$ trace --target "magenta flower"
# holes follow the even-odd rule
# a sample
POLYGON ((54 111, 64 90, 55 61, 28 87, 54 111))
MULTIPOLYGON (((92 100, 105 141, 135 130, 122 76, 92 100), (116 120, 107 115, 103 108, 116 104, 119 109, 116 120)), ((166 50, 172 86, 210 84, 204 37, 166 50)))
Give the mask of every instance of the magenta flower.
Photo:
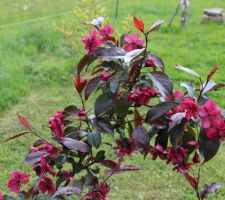
POLYGON ((204 105, 204 106, 200 108, 198 113, 202 120, 202 124, 203 128, 208 128, 215 123, 217 123, 217 121, 220 117, 222 112, 219 106, 215 104, 213 100, 208 100, 204 105))
POLYGON ((21 189, 21 185, 23 184, 27 184, 29 182, 29 178, 30 174, 26 173, 23 173, 16 171, 10 174, 10 176, 11 178, 9 180, 7 185, 10 190, 16 193, 19 193, 21 189))
POLYGON ((3 198, 3 194, 0 190, 0 200, 5 200, 3 198))
POLYGON ((155 89, 151 88, 140 88, 142 89, 137 89, 132 93, 128 96, 128 100, 136 103, 141 105, 148 104, 151 98, 155 97, 159 94, 158 93, 155 89))
POLYGON ((48 193, 48 194, 52 194, 54 193, 56 189, 55 190, 55 186, 52 179, 49 177, 45 175, 44 175, 40 183, 39 184, 39 190, 43 193, 49 192, 48 193))
POLYGON ((191 98, 185 98, 185 100, 184 101, 180 103, 180 111, 185 111, 185 117, 188 121, 189 120, 193 117, 195 120, 197 117, 197 113, 199 109, 199 107, 197 103, 195 103, 195 100, 191 98))
POLYGON ((150 152, 152 156, 152 160, 156 160, 159 155, 160 159, 165 160, 167 160, 167 156, 168 152, 159 144, 158 144, 154 147, 149 147, 149 152, 150 152))
POLYGON ((100 75, 101 80, 104 81, 108 81, 110 77, 110 74, 106 72, 102 72, 100 75))
POLYGON ((115 151, 116 149, 118 157, 124 157, 126 155, 130 155, 136 151, 137 149, 135 142, 135 139, 132 137, 131 137, 125 141, 127 142, 125 143, 124 144, 121 140, 117 139, 119 140, 116 140, 116 145, 118 146, 114 147, 114 149, 115 151))
POLYGON ((109 25, 105 25, 102 29, 99 30, 99 35, 106 39, 106 38, 110 37, 113 33, 114 32, 113 28, 109 25))
POLYGON ((219 119, 217 119, 214 124, 210 127, 206 129, 206 134, 208 138, 213 139, 220 139, 220 138, 224 139, 225 137, 225 120, 221 118, 219 119))
POLYGON ((62 112, 57 112, 53 117, 49 119, 49 124, 52 131, 54 135, 57 139, 60 139, 62 136, 63 138, 64 126, 62 122, 65 117, 62 112))
POLYGON ((52 168, 48 163, 45 157, 46 156, 41 156, 41 161, 38 163, 34 165, 34 168, 40 175, 44 173, 45 174, 49 173, 50 174, 53 176, 55 176, 55 173, 52 168))
POLYGON ((87 50, 89 55, 92 55, 95 49, 96 49, 101 45, 101 41, 100 38, 97 37, 97 33, 96 30, 92 30, 89 35, 88 35, 84 37, 83 37, 82 41, 86 50, 87 50))
POLYGON ((139 38, 139 35, 137 34, 133 34, 130 36, 126 35, 124 38, 124 39, 126 43, 124 47, 125 51, 127 52, 137 49, 142 48, 143 43, 144 45, 144 40, 139 38))
POLYGON ((84 198, 81 199, 85 200, 106 200, 107 194, 109 193, 110 189, 109 185, 105 184, 107 183, 101 182, 100 182, 98 187, 95 189, 91 191, 87 194, 86 195, 84 198))

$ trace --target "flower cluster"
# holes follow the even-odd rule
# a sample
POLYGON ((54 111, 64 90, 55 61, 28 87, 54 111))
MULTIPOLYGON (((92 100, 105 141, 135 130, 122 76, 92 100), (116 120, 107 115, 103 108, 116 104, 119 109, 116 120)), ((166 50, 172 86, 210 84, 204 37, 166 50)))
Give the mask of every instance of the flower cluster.
MULTIPOLYGON (((148 50, 148 44, 149 34, 158 29, 163 22, 162 20, 155 22, 150 28, 146 29, 145 24, 141 19, 134 17, 134 25, 141 35, 134 33, 126 34, 118 38, 114 37, 114 29, 109 25, 104 26, 102 16, 87 24, 93 27, 89 34, 82 40, 87 53, 77 65, 74 86, 81 101, 68 106, 64 110, 57 112, 49 120, 49 126, 52 133, 52 140, 46 140, 41 133, 36 131, 24 117, 18 115, 19 121, 26 131, 11 137, 7 141, 23 136, 29 133, 39 138, 32 146, 24 162, 30 164, 33 168, 36 179, 32 176, 32 180, 36 180, 27 192, 22 186, 29 182, 30 174, 16 171, 12 173, 8 182, 9 189, 20 197, 23 196, 27 199, 44 199, 51 197, 68 198, 77 196, 82 200, 106 200, 110 188, 108 180, 115 174, 132 171, 141 170, 138 166, 122 164, 127 156, 141 155, 146 159, 150 153, 154 162, 159 158, 172 166, 172 169, 182 175, 193 188, 197 198, 202 200, 219 188, 218 184, 206 183, 201 192, 200 177, 200 170, 203 164, 211 160, 217 153, 221 143, 225 138, 225 120, 222 110, 207 94, 225 86, 223 83, 216 83, 211 80, 218 67, 213 67, 204 82, 200 75, 190 69, 177 65, 176 68, 196 77, 201 81, 198 89, 192 87, 192 81, 181 83, 182 89, 175 90, 173 82, 165 72, 165 64, 161 58, 148 50)), ((7 199, 14 199, 14 197, 5 195, 7 199)), ((0 200, 4 196, 0 192, 0 200)))

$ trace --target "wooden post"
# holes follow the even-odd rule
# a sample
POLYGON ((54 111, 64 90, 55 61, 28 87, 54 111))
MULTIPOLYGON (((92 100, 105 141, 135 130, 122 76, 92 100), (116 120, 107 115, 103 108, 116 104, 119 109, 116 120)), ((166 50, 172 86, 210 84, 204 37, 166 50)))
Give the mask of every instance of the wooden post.
POLYGON ((169 21, 168 27, 169 26, 170 27, 171 26, 173 21, 179 10, 180 6, 180 2, 179 2, 176 8, 176 9, 173 14, 169 21))
POLYGON ((188 1, 184 0, 182 7, 181 20, 181 26, 186 27, 187 23, 187 2, 188 1))
POLYGON ((118 13, 119 5, 119 0, 116 0, 116 4, 115 17, 116 19, 118 17, 118 13))

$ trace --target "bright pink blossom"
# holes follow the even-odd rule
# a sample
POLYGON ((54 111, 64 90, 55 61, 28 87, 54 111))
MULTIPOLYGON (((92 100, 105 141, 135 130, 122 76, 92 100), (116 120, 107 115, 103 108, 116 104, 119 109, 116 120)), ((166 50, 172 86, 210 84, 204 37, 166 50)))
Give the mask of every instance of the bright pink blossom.
POLYGON ((210 127, 206 129, 206 134, 208 138, 213 139, 218 139, 222 138, 224 141, 225 137, 225 119, 221 118, 219 119, 217 119, 215 123, 210 127))
POLYGON ((219 106, 215 104, 213 100, 208 100, 204 105, 204 106, 200 108, 198 113, 202 120, 202 124, 203 128, 208 128, 212 125, 218 122, 217 121, 219 118, 220 120, 221 112, 222 112, 219 106))
POLYGON ((3 198, 3 194, 0 190, 0 200, 5 200, 3 198))
POLYGON ((23 173, 16 171, 10 174, 10 178, 7 185, 10 190, 16 193, 19 193, 21 190, 21 185, 23 184, 27 184, 29 182, 29 178, 30 174, 26 173, 23 173))
POLYGON ((188 151, 189 151, 188 149, 184 149, 183 147, 178 146, 177 149, 175 149, 172 147, 168 147, 168 159, 167 163, 171 163, 170 162, 174 165, 179 165, 183 164, 183 163, 187 156, 188 151))
POLYGON ((55 186, 52 179, 49 177, 45 175, 42 177, 42 179, 39 184, 39 190, 43 193, 49 192, 48 193, 48 194, 52 194, 54 193, 56 189, 55 190, 55 186))
POLYGON ((139 38, 139 35, 137 34, 133 34, 130 36, 126 35, 124 38, 124 39, 126 43, 124 47, 125 51, 129 52, 130 51, 137 49, 142 48, 143 43, 144 45, 144 40, 139 38))
POLYGON ((88 52, 89 55, 93 54, 94 50, 98 48, 101 44, 101 39, 97 37, 97 33, 96 30, 92 30, 89 35, 88 35, 84 37, 83 38, 82 40, 85 48, 88 52))
POLYGON ((164 160, 168 160, 167 159, 168 152, 159 144, 158 144, 154 147, 149 147, 149 151, 152 155, 152 160, 156 160, 159 155, 160 159, 164 160))
POLYGON ((49 124, 52 131, 54 135, 57 139, 60 139, 62 136, 63 138, 64 126, 62 122, 65 117, 64 116, 62 112, 56 112, 56 113, 53 117, 49 119, 49 124))
POLYGON ((101 29, 99 31, 99 35, 103 37, 103 39, 106 39, 112 35, 114 31, 112 27, 110 25, 106 25, 101 29))
POLYGON ((102 72, 100 75, 101 80, 104 81, 108 81, 111 75, 110 74, 106 72, 102 72))
POLYGON ((189 98, 185 98, 185 100, 184 101, 180 103, 180 111, 185 111, 185 117, 188 121, 189 120, 193 117, 195 120, 197 117, 197 113, 199 109, 199 108, 198 104, 193 100, 195 99, 189 98))
POLYGON ((155 97, 159 94, 158 93, 155 89, 151 88, 143 88, 139 89, 139 88, 137 89, 132 93, 128 96, 128 100, 136 103, 141 105, 146 104, 148 104, 151 98, 155 97))

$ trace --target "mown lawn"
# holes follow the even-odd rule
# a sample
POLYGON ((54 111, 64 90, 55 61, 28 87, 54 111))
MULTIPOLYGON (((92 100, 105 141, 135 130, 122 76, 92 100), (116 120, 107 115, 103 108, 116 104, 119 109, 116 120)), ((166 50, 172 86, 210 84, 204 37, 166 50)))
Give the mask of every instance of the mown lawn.
MULTIPOLYGON (((0 29, 0 137, 1 141, 13 134, 18 133, 21 129, 16 120, 16 113, 18 112, 29 118, 34 127, 41 131, 45 137, 51 137, 47 122, 49 117, 68 104, 80 104, 73 88, 73 67, 80 57, 80 49, 73 49, 60 33, 55 30, 55 24, 60 24, 62 20, 73 16, 69 14, 64 16, 16 26, 0 29)), ((176 63, 192 68, 205 77, 212 66, 219 65, 219 71, 215 76, 214 81, 225 82, 225 25, 214 23, 205 24, 201 23, 202 8, 213 7, 225 7, 225 0, 194 0, 189 10, 190 15, 188 28, 184 29, 179 27, 179 16, 174 22, 173 26, 169 29, 166 24, 157 32, 153 33, 150 39, 150 50, 163 58, 166 65, 166 70, 172 77, 178 86, 180 81, 188 80, 194 78, 174 69, 176 63)), ((144 167, 144 171, 122 174, 112 179, 112 192, 110 196, 111 200, 161 200, 168 199, 185 200, 196 199, 191 189, 181 176, 172 171, 171 167, 162 162, 152 162, 149 156, 144 162, 141 157, 136 156, 125 161, 144 167)), ((160 18, 167 21, 176 7, 177 0, 124 0, 120 2, 119 19, 113 19, 114 9, 108 9, 112 24, 118 28, 124 29, 128 24, 129 16, 136 15, 142 18, 149 26, 156 20, 160 18)), ((8 0, 8 1, 0 0, 0 10, 1 14, 0 25, 12 23, 18 21, 36 18, 40 16, 51 15, 71 10, 73 4, 73 0, 47 0, 31 1, 28 9, 24 10, 25 1, 8 0)), ((0 190, 7 191, 5 184, 8 178, 9 172, 15 170, 25 170, 29 168, 21 164, 29 147, 36 140, 31 136, 27 136, 0 146, 0 190)), ((224 144, 213 161, 206 164, 203 169, 203 182, 211 182, 218 181, 225 185, 224 144)), ((220 91, 213 94, 218 103, 225 107, 224 92, 220 91)), ((225 199, 225 191, 223 186, 215 196, 208 199, 225 199)), ((110 8, 114 7, 113 2, 105 5, 110 8)))

